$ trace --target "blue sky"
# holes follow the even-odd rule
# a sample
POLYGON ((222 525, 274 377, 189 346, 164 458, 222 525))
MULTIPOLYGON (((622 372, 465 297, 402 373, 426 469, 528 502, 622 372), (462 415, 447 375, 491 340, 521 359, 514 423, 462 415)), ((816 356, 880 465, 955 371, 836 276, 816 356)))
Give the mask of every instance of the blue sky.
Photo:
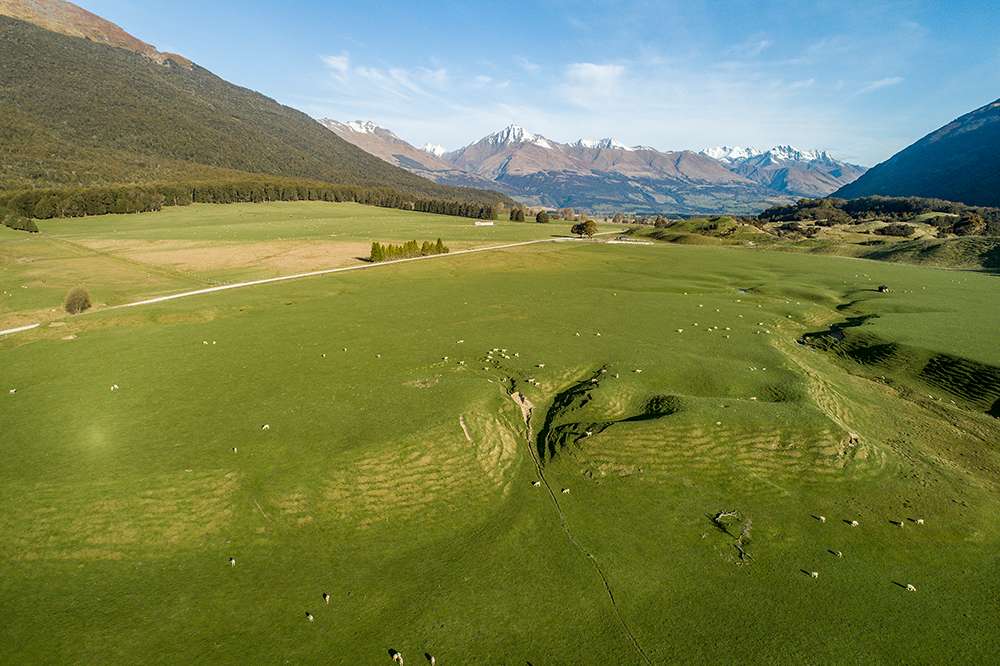
POLYGON ((629 145, 646 144, 661 149, 698 149, 717 144, 769 146, 780 143, 829 150, 836 156, 870 166, 950 120, 1000 96, 1000 4, 992 0, 939 2, 904 1, 734 2, 599 1, 461 2, 319 2, 81 0, 79 4, 162 49, 181 53, 224 78, 259 91, 316 117, 373 120, 419 146, 428 141, 453 149, 513 122, 558 141, 614 136, 629 145))

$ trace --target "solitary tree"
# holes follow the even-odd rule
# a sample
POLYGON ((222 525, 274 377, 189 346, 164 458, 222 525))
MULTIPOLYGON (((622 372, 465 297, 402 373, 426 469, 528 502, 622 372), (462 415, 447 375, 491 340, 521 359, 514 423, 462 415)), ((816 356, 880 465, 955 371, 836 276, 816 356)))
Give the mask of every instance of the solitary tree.
POLYGON ((67 294, 64 306, 67 313, 72 314, 77 314, 83 312, 91 307, 91 302, 89 294, 86 289, 80 287, 76 287, 67 294))
POLYGON ((588 238, 592 238, 597 231, 598 227, 597 223, 593 220, 588 220, 582 224, 583 232, 588 238))
POLYGON ((585 223, 574 223, 571 228, 571 233, 572 233, 582 238, 582 237, 586 232, 585 223))
POLYGON ((550 218, 549 219, 549 214, 544 210, 540 210, 536 215, 536 223, 548 223, 550 218))

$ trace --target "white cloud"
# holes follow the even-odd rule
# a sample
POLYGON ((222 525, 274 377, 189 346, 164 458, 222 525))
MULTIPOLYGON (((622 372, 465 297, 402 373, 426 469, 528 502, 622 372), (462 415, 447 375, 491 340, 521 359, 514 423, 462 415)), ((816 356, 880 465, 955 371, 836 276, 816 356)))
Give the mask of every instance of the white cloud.
POLYGON ((857 94, 862 94, 899 84, 904 80, 903 77, 895 76, 891 77, 886 77, 872 81, 860 88, 857 92, 857 94))
POLYGON ((339 55, 330 55, 322 56, 322 60, 324 64, 333 74, 336 78, 344 79, 348 75, 350 68, 350 59, 348 54, 345 52, 339 55))

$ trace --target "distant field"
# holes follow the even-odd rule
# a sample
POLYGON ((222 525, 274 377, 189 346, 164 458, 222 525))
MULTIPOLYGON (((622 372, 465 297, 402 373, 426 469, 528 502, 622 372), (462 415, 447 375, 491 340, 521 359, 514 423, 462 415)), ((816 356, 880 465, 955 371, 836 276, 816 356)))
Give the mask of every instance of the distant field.
POLYGON ((88 286, 96 302, 109 304, 217 284, 355 264, 368 255, 372 241, 442 240, 455 249, 568 235, 569 223, 561 222, 544 225, 498 221, 491 227, 479 227, 469 218, 415 213, 348 203, 278 202, 240 205, 200 205, 167 208, 159 212, 134 215, 113 215, 40 221, 41 234, 31 236, 0 227, 0 323, 0 329, 51 318, 57 314, 66 291, 77 285, 88 286))
MULTIPOLYGON (((428 651, 442 664, 718 663, 985 662, 1000 649, 995 629, 1000 543, 1000 421, 986 413, 1000 396, 997 279, 986 275, 813 255, 724 247, 560 243, 537 245, 248 288, 128 310, 95 311, 0 340, 0 596, 4 602, 0 661, 14 663, 387 663, 390 648, 419 664, 428 651), (798 344, 799 337, 861 315, 879 315, 822 346, 798 344), (721 509, 741 514, 724 531, 710 520, 721 509), (529 429, 511 391, 533 403, 529 429)), ((273 240, 272 222, 205 206, 155 231, 158 215, 106 219, 121 234, 192 241, 246 221, 240 235, 273 240)), ((394 233, 385 235, 373 216, 349 225, 292 219, 281 235, 335 233, 355 239, 441 236, 453 244, 478 242, 480 229, 446 218, 428 235, 407 215, 388 211, 394 233)), ((43 247, 56 247, 55 226, 77 243, 107 231, 94 219, 47 224, 43 247)), ((492 241, 559 232, 564 225, 497 225, 492 241)), ((148 291, 121 283, 116 298, 148 291)), ((90 273, 95 292, 111 273, 90 273)))

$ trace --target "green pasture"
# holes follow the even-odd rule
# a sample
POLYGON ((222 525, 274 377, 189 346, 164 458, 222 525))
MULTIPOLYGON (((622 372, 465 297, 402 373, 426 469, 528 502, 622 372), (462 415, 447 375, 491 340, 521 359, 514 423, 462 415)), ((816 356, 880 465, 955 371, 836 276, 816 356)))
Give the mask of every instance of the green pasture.
MULTIPOLYGON (((947 392, 892 354, 864 362, 798 340, 854 315, 878 314, 847 334, 966 359, 988 369, 1000 366, 996 278, 915 266, 732 247, 592 243, 543 244, 240 289, 127 310, 95 311, 0 340, 0 598, 3 602, 0 663, 388 663, 391 648, 416 665, 432 653, 440 664, 892 663, 989 662, 998 651, 1000 425, 974 399, 947 392), (728 533, 710 520, 721 509, 741 514, 728 533), (521 393, 534 405, 529 427, 509 393, 521 393), (745 560, 738 555, 737 536, 748 520, 745 560)), ((233 238, 434 238, 467 243, 525 240, 565 231, 565 225, 499 224, 484 230, 467 221, 378 210, 340 215, 347 206, 278 205, 176 208, 152 215, 45 222, 42 240, 114 234, 216 241, 233 238)), ((112 289, 115 299, 148 294, 147 285, 112 289)), ((5 259, 5 276, 22 275, 23 265, 5 259)), ((160 275, 157 290, 186 286, 160 275)), ((980 391, 996 391, 987 369, 980 391)), ((95 272, 91 292, 106 288, 95 272)))

